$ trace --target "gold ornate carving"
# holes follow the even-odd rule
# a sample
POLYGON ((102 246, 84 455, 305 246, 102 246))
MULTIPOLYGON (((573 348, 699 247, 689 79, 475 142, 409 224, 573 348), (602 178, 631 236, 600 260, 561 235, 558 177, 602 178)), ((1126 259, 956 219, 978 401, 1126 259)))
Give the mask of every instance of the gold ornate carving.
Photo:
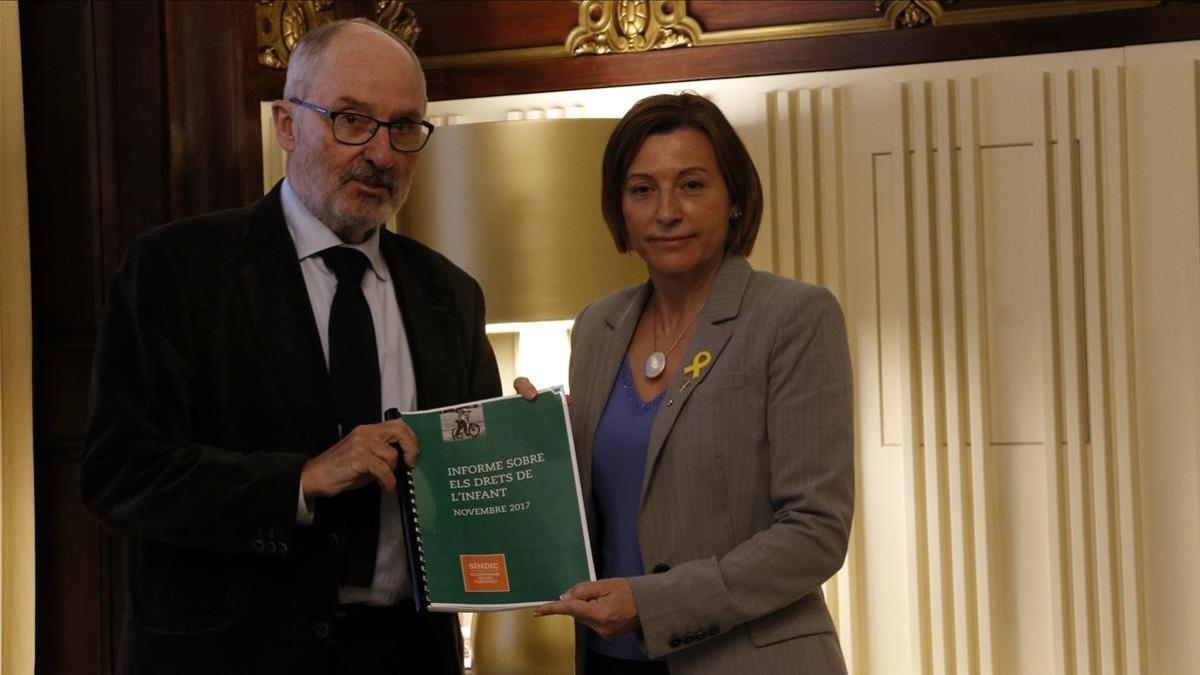
POLYGON ((285 69, 292 50, 303 35, 316 27, 334 20, 333 0, 258 0, 255 10, 257 29, 258 59, 261 64, 270 68, 285 69))
MULTIPOLYGON (((930 13, 930 21, 939 26, 984 24, 994 22, 1033 19, 1061 16, 1079 16, 1097 13, 1146 8, 1160 4, 1160 0, 1052 0, 1014 5, 1007 4, 975 8, 968 5, 945 11, 951 0, 920 0, 921 4, 938 5, 937 15, 930 13)), ((896 18, 912 0, 877 0, 880 12, 889 1, 888 13, 896 12, 890 20, 884 16, 877 17, 731 29, 703 33, 697 24, 690 42, 695 47, 738 44, 891 31, 897 28, 896 18)), ((613 1, 589 0, 581 3, 579 28, 574 28, 566 44, 431 56, 422 59, 423 66, 428 69, 460 68, 492 64, 524 62, 559 58, 578 53, 571 48, 575 38, 598 32, 597 28, 604 19, 604 5, 613 1), (596 18, 590 18, 593 6, 598 7, 596 18)), ((682 1, 676 0, 673 13, 683 16, 682 1)))
POLYGON ((405 8, 405 2, 399 0, 377 0, 375 4, 375 20, 384 28, 394 34, 410 46, 414 46, 421 31, 415 14, 411 8, 405 8))
POLYGON ((943 5, 953 4, 956 0, 875 0, 875 11, 884 13, 885 18, 891 26, 898 28, 915 28, 930 23, 938 26, 943 14, 943 5), (887 6, 886 12, 882 9, 887 6))
MULTIPOLYGON (((270 68, 285 69, 291 54, 296 45, 306 33, 335 19, 334 0, 257 0, 255 12, 259 63, 270 68)), ((412 47, 421 31, 414 13, 402 0, 376 0, 374 20, 412 47)))
POLYGON ((565 45, 568 53, 573 55, 636 52, 695 45, 702 30, 694 20, 686 16, 686 0, 585 0, 580 2, 578 26, 568 35, 565 45))

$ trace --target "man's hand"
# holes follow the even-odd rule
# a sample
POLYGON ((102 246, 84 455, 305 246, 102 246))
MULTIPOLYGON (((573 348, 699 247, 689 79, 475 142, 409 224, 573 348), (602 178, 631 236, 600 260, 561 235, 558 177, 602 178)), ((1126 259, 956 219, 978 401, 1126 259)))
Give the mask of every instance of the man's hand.
POLYGON ((558 615, 569 615, 595 631, 606 640, 611 640, 639 626, 640 622, 632 590, 627 578, 612 578, 593 582, 589 581, 578 583, 560 597, 559 601, 538 606, 534 610, 535 616, 558 615))
POLYGON ((406 465, 415 466, 419 450, 415 432, 402 420, 397 419, 376 424, 358 426, 331 448, 305 462, 302 470, 301 488, 306 499, 331 496, 377 481, 382 488, 390 492, 396 487, 395 470, 402 454, 392 445, 398 442, 406 465))

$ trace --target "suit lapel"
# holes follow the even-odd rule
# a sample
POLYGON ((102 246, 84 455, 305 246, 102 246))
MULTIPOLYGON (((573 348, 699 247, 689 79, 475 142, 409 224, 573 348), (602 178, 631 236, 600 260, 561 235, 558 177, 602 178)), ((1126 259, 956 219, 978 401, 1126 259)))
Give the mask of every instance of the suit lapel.
POLYGON ((320 452, 337 439, 337 429, 323 352, 295 248, 283 217, 278 186, 253 206, 251 222, 247 232, 242 262, 239 268, 239 282, 248 306, 251 324, 292 411, 294 423, 312 443, 311 452, 320 452))
POLYGON ((413 363, 419 410, 458 403, 465 393, 467 359, 463 355, 453 307, 453 295, 450 289, 430 281, 431 275, 424 269, 420 260, 406 251, 401 237, 385 230, 381 234, 381 250, 387 263, 399 303, 413 363))
POLYGON ((736 318, 740 309, 741 301, 753 270, 743 257, 730 256, 725 259, 714 281, 699 322, 682 360, 682 367, 673 374, 651 429, 642 492, 643 501, 664 446, 682 410, 694 392, 703 385, 737 326, 736 318))

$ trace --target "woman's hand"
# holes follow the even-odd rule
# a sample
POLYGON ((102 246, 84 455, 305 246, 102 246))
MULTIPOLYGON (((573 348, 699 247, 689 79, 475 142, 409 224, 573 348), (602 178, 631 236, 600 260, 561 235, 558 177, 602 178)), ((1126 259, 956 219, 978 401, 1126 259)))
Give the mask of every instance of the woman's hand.
POLYGON ((560 597, 560 601, 544 604, 534 609, 535 616, 560 615, 570 615, 596 632, 604 639, 611 640, 639 626, 640 622, 632 590, 627 578, 612 578, 578 583, 560 597))
MULTIPOLYGON (((516 378, 512 384, 517 393, 527 400, 531 401, 537 398, 538 393, 537 389, 527 377, 522 376, 516 378)), ((573 403, 573 398, 569 393, 566 397, 566 401, 569 406, 573 403)))

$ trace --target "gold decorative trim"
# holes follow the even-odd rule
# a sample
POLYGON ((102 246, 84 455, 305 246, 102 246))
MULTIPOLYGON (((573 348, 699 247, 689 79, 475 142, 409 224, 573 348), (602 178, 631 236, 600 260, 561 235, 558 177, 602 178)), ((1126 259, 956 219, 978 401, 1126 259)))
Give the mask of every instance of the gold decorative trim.
MULTIPOLYGON (((335 20, 334 0, 256 0, 255 15, 259 64, 274 69, 285 69, 291 54, 296 45, 305 34, 319 26, 335 20)), ((373 20, 411 46, 415 44, 421 30, 414 12, 401 0, 376 0, 373 20)))
POLYGON ((258 58, 259 63, 270 68, 285 69, 292 50, 307 31, 334 20, 333 0, 258 0, 255 9, 257 32, 258 58))
POLYGON ((585 0, 580 3, 578 26, 568 35, 565 45, 567 52, 573 55, 638 52, 694 45, 702 30, 698 23, 686 15, 686 0, 670 2, 643 0, 585 0))
POLYGON ((375 4, 375 21, 410 46, 415 46, 421 30, 415 14, 411 8, 406 8, 403 0, 377 0, 375 4))
MULTIPOLYGON (((962 25, 1087 14, 1145 8, 1159 5, 1161 0, 1064 0, 970 9, 945 10, 942 3, 949 4, 949 0, 917 0, 925 4, 937 4, 939 10, 936 18, 931 14, 930 20, 937 26, 962 25)), ((708 32, 698 29, 691 45, 697 47, 730 44, 740 44, 888 31, 899 29, 895 21, 884 17, 857 19, 747 28, 708 32)), ((422 57, 423 66, 430 70, 552 59, 570 56, 572 52, 565 45, 561 45, 422 57)), ((618 0, 587 0, 602 5, 615 4, 618 0)), ((901 8, 911 0, 897 0, 892 4, 901 8)), ((651 6, 661 4, 661 0, 649 0, 651 6)), ((676 0, 676 8, 682 3, 676 0)))
MULTIPOLYGON (((900 28, 916 28, 929 23, 938 25, 944 11, 941 0, 875 0, 875 9, 877 13, 883 12, 890 25, 900 28), (882 9, 887 4, 887 11, 882 9)), ((945 4, 953 4, 954 0, 944 0, 945 4)))

